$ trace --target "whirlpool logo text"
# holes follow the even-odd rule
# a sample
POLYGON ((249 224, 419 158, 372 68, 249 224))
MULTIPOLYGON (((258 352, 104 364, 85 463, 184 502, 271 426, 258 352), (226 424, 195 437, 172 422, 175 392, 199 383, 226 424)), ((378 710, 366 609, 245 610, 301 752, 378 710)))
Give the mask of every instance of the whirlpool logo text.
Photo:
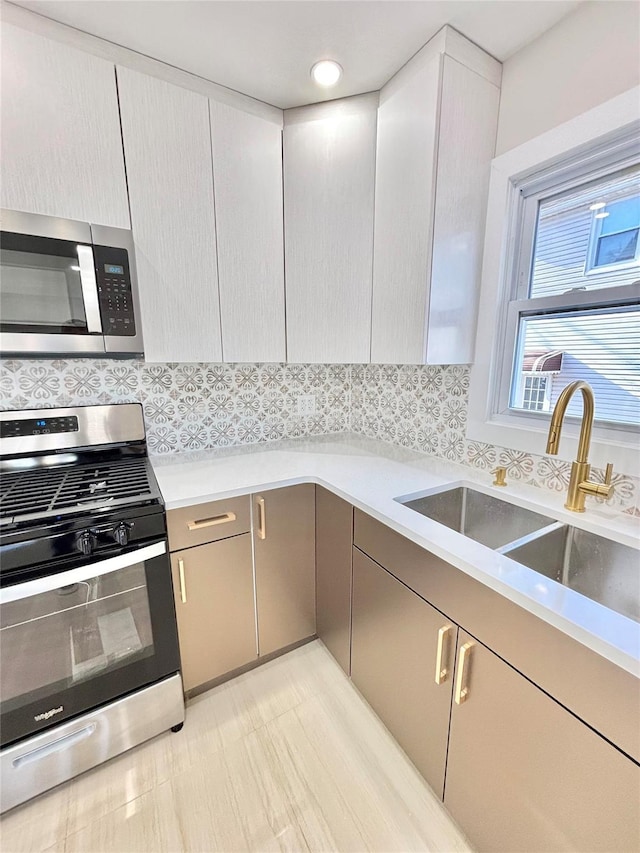
POLYGON ((34 716, 34 720, 37 722, 50 719, 52 717, 64 711, 64 706, 59 706, 58 708, 54 708, 40 714, 34 716))

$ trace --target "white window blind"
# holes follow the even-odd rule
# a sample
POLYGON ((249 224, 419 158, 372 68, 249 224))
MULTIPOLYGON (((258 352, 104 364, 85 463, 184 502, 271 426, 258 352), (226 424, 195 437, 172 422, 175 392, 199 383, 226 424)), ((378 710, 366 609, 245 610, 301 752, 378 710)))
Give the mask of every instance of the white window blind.
MULTIPOLYGON (((593 388, 596 401, 596 418, 605 422, 628 424, 640 423, 640 308, 624 310, 613 309, 591 312, 569 312, 541 317, 523 317, 520 321, 519 336, 523 350, 563 350, 562 371, 550 376, 551 384, 549 398, 551 410, 563 388, 571 382, 580 379, 587 381, 593 388)), ((567 414, 580 417, 582 407, 579 395, 571 401, 567 414)), ((517 408, 534 408, 515 404, 517 408)))

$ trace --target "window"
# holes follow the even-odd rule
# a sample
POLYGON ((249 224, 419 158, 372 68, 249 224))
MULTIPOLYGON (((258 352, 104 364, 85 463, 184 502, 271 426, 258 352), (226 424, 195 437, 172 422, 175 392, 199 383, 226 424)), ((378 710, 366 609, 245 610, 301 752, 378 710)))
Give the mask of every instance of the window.
POLYGON ((523 374, 523 379, 521 383, 522 392, 521 397, 521 407, 526 410, 535 411, 547 411, 549 407, 548 392, 550 383, 548 376, 539 376, 523 374))
POLYGON ((549 411, 552 392, 554 375, 561 371, 563 360, 563 352, 559 350, 535 349, 525 339, 525 349, 522 367, 522 371, 517 379, 515 395, 518 408, 529 411, 549 411))
MULTIPOLYGON (((640 277, 638 246, 640 230, 640 164, 599 168, 568 182, 550 183, 542 189, 523 187, 520 213, 521 249, 514 268, 517 272, 507 309, 506 362, 511 365, 510 376, 505 369, 502 405, 512 411, 549 412, 564 386, 579 378, 591 383, 596 397, 596 419, 609 424, 627 426, 640 424, 640 306, 634 286, 640 277), (562 363, 553 383, 542 377, 524 377, 531 353, 561 353, 562 363)), ((582 402, 576 397, 567 412, 579 417, 582 402)))
MULTIPOLYGON (((476 354, 471 373, 467 430, 468 439, 544 456, 550 414, 561 391, 573 380, 584 379, 595 388, 596 410, 590 461, 599 467, 610 461, 623 470, 635 470, 638 462, 640 415, 640 126, 637 107, 639 90, 635 88, 498 157, 492 162, 478 319, 476 354)), ((575 459, 583 401, 578 393, 567 413, 559 455, 564 459, 575 459)))
POLYGON ((602 201, 598 201, 591 205, 590 209, 593 213, 593 222, 585 273, 593 272, 601 274, 614 268, 636 266, 640 260, 640 192, 637 188, 635 194, 628 198, 608 204, 602 201))

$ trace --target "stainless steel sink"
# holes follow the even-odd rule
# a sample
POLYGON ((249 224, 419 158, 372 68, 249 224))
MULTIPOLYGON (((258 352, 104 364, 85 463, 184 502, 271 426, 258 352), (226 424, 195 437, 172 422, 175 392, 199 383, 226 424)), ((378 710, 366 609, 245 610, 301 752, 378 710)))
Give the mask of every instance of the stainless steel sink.
POLYGON ((414 499, 400 500, 403 505, 456 531, 494 550, 554 523, 553 519, 467 487, 456 487, 414 499))
POLYGON ((405 506, 507 556, 511 559, 623 615, 640 622, 640 551, 578 528, 560 523, 554 519, 468 487, 458 486, 420 497, 397 499, 405 506))
POLYGON ((556 523, 553 529, 512 549, 502 547, 500 551, 510 558, 640 623, 640 552, 635 549, 571 526, 556 523))

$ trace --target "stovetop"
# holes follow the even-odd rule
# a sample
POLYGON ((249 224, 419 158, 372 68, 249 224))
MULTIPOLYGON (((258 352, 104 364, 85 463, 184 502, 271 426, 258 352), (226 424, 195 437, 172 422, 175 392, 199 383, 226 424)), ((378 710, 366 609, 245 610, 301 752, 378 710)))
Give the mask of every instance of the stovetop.
POLYGON ((39 467, 2 474, 0 481, 0 524, 4 525, 21 522, 40 521, 69 514, 85 512, 93 509, 114 508, 159 498, 158 490, 146 456, 125 457, 117 459, 94 461, 83 464, 70 464, 53 467, 39 467))
POLYGON ((22 533, 43 537, 63 522, 66 526, 102 524, 105 517, 114 518, 124 513, 129 519, 139 506, 145 514, 150 507, 163 512, 163 502, 147 454, 142 406, 138 404, 117 404, 68 408, 0 412, 0 547, 22 537, 22 533))

